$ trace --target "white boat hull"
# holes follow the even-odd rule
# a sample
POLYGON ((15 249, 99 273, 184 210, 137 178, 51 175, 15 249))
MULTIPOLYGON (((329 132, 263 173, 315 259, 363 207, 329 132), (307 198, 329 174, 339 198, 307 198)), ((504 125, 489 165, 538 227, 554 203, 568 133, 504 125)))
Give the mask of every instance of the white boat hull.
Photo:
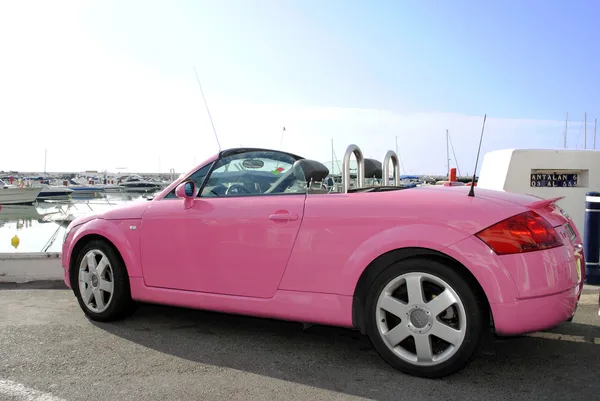
POLYGON ((122 187, 118 185, 114 184, 106 184, 102 186, 105 192, 109 193, 113 193, 124 192, 122 187))
POLYGON ((73 191, 71 194, 72 199, 73 198, 80 197, 103 197, 104 195, 104 190, 101 186, 96 187, 90 186, 88 187, 72 187, 73 191))
POLYGON ((1 188, 0 186, 0 205, 23 204, 31 204, 35 202, 38 196, 42 189, 41 187, 15 187, 1 188))
POLYGON ((145 187, 131 187, 123 186, 121 192, 130 193, 141 193, 156 192, 160 190, 162 189, 159 187, 149 187, 151 186, 145 187))
POLYGON ((63 186, 43 186, 41 191, 37 198, 39 200, 70 200, 73 190, 67 187, 63 186))

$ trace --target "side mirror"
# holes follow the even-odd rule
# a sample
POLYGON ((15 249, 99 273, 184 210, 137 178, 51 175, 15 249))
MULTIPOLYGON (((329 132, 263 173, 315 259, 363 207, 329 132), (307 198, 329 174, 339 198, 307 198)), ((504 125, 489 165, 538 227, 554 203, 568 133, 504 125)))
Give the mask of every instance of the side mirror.
POLYGON ((194 199, 196 195, 196 188, 197 190, 195 183, 189 181, 180 184, 176 187, 175 191, 175 195, 179 198, 192 199, 194 199))

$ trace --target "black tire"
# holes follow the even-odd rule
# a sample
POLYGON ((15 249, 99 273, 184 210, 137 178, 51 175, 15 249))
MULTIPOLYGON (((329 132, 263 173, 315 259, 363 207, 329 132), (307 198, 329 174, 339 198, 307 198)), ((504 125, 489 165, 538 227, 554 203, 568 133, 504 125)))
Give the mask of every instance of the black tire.
POLYGON ((105 322, 116 321, 127 317, 134 313, 137 308, 137 303, 132 300, 131 296, 130 285, 127 271, 122 260, 111 245, 102 240, 93 240, 88 243, 82 248, 77 256, 76 263, 73 267, 74 270, 72 287, 81 308, 87 317, 94 321, 105 322), (112 296, 106 309, 100 312, 96 312, 90 309, 84 301, 80 292, 79 279, 79 271, 82 260, 88 252, 93 250, 99 251, 107 257, 112 270, 113 290, 112 296))
MULTIPOLYGON (((384 270, 373 282, 367 295, 365 306, 365 322, 367 334, 374 348, 385 361, 394 368, 406 374, 419 377, 430 378, 439 378, 453 374, 463 369, 473 357, 486 329, 487 317, 487 310, 483 305, 476 292, 454 267, 435 260, 419 257, 400 261, 384 270), (381 293, 391 281, 406 273, 423 273, 431 275, 442 280, 450 286, 458 296, 463 305, 466 325, 465 333, 461 344, 450 358, 435 365, 423 366, 407 361, 390 349, 381 335, 378 327, 379 321, 377 315, 377 302, 381 293)), ((408 317, 406 323, 412 322, 408 317)))

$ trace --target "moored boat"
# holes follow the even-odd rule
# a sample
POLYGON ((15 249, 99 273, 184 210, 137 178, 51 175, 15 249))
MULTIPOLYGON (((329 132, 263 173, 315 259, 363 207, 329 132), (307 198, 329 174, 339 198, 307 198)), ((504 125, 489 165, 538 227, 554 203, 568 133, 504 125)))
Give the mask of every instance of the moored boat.
POLYGON ((163 188, 162 184, 157 182, 146 180, 141 177, 137 175, 131 175, 126 178, 119 183, 119 187, 121 187, 123 192, 150 192, 157 191, 163 188))
POLYGON ((71 196, 74 191, 70 188, 63 186, 57 186, 43 185, 41 192, 37 195, 37 200, 68 200, 71 196))
POLYGON ((36 200, 38 196, 42 189, 42 187, 31 187, 8 185, 4 181, 0 180, 0 205, 25 204, 33 204, 36 200))

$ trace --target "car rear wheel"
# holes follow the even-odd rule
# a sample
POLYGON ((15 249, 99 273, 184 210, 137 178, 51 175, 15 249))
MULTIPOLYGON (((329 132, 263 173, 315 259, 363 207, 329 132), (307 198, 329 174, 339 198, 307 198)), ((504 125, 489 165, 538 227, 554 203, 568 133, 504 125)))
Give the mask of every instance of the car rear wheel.
POLYGON ((374 347, 384 360, 393 367, 407 374, 421 377, 436 378, 453 374, 466 366, 474 354, 484 331, 485 323, 485 311, 476 293, 453 267, 437 261, 423 258, 403 260, 391 266, 377 277, 370 288, 366 304, 367 333, 374 347))
POLYGON ((113 248, 104 241, 94 240, 85 245, 78 254, 76 266, 76 282, 73 288, 80 306, 86 315, 93 320, 106 322, 121 319, 134 312, 136 305, 131 298, 129 281, 127 271, 122 261, 113 248))

